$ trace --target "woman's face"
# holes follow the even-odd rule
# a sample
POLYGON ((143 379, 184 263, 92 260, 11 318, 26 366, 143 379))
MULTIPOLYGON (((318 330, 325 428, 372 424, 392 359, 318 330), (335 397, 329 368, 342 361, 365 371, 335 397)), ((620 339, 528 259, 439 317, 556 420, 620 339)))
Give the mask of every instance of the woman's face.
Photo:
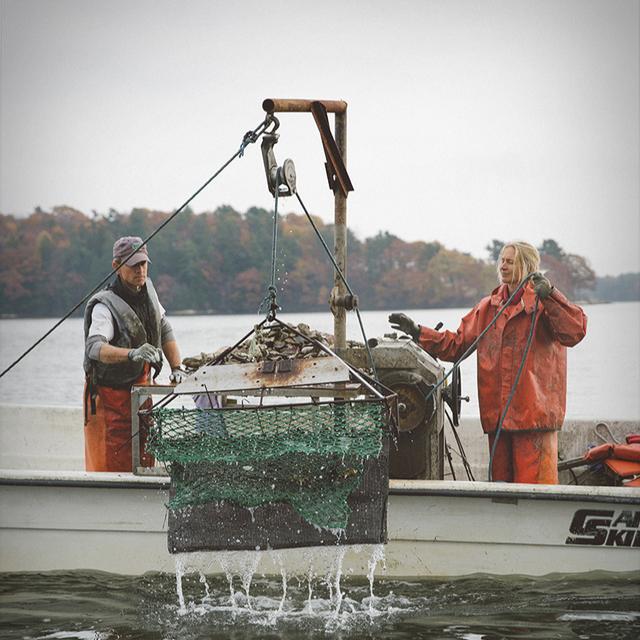
POLYGON ((508 247, 501 253, 500 263, 499 265, 501 281, 504 284, 512 284, 516 281, 515 266, 515 249, 512 247, 508 247))

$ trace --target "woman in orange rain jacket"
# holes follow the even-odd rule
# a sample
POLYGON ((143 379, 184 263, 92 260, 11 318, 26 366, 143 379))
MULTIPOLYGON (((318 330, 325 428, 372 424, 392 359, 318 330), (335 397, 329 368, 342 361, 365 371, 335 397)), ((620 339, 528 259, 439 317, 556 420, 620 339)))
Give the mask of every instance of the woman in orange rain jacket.
POLYGON ((429 354, 447 361, 456 362, 493 319, 525 277, 533 275, 477 345, 477 372, 480 413, 482 428, 488 435, 492 459, 491 478, 496 481, 554 484, 558 482, 557 461, 557 433, 563 425, 566 402, 566 348, 577 344, 586 334, 586 316, 580 307, 572 303, 539 272, 540 256, 534 246, 523 242, 510 242, 503 247, 498 262, 499 287, 477 304, 462 320, 457 332, 439 331, 418 325, 404 314, 390 314, 389 319, 395 328, 410 334, 429 354), (509 397, 526 348, 537 296, 539 300, 530 350, 496 442, 496 430, 509 397))

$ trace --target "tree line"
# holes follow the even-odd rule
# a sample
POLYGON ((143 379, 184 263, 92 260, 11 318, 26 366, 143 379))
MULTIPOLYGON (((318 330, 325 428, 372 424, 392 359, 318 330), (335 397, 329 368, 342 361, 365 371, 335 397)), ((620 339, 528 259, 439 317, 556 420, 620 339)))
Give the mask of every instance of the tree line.
MULTIPOLYGON (((109 273, 114 239, 127 235, 147 237, 171 216, 165 212, 137 208, 126 214, 111 209, 106 215, 95 212, 90 216, 64 205, 45 212, 39 208, 26 218, 0 214, 0 314, 7 316, 59 316, 65 313, 109 273)), ((266 293, 272 270, 273 211, 253 207, 241 213, 226 205, 198 215, 186 208, 149 243, 150 273, 165 308, 170 312, 229 313, 256 313, 266 293)), ((363 241, 348 233, 348 280, 363 309, 398 309, 460 307, 471 306, 496 286, 495 257, 503 242, 494 239, 487 247, 487 261, 446 247, 436 241, 407 242, 385 231, 363 241)), ((280 217, 276 266, 278 301, 284 312, 325 310, 333 284, 333 268, 306 217, 291 213, 280 217)), ((540 248, 544 267, 550 270, 553 281, 570 296, 593 294, 601 285, 583 257, 567 253, 554 241, 546 239, 540 248)), ((638 288, 640 273, 623 280, 603 283, 606 291, 621 291, 622 299, 640 299, 638 288)), ((314 217, 314 221, 327 246, 333 248, 333 225, 314 217)))

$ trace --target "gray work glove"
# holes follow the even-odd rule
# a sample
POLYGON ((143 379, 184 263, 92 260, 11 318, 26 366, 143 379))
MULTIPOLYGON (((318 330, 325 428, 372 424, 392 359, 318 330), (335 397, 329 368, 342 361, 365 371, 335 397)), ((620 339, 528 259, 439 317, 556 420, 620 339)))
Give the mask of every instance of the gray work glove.
POLYGON ((531 282, 533 286, 535 292, 538 297, 542 300, 546 299, 550 295, 554 289, 554 287, 551 283, 547 277, 540 272, 534 272, 531 277, 531 282))
POLYGON ((128 359, 135 362, 147 362, 151 364, 158 364, 162 362, 162 351, 149 343, 145 343, 137 348, 129 350, 128 359))
POLYGON ((411 336, 414 341, 417 341, 420 334, 420 326, 413 321, 413 320, 403 313, 393 313, 389 315, 388 320, 391 324, 393 329, 401 331, 411 336))
POLYGON ((186 380, 187 376, 186 372, 179 367, 173 368, 169 379, 170 383, 179 384, 185 380, 186 380))

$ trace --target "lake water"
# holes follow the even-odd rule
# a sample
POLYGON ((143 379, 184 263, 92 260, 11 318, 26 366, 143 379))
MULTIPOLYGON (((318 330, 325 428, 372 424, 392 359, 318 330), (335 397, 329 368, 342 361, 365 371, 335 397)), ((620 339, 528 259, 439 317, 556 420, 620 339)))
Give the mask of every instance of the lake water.
MULTIPOLYGON (((588 331, 584 341, 568 351, 568 388, 567 417, 577 419, 640 419, 640 302, 584 306, 588 317, 588 331)), ((0 380, 0 403, 80 406, 83 386, 82 360, 83 356, 82 319, 71 319, 64 323, 0 380)), ((232 345, 263 318, 256 315, 228 315, 224 316, 180 316, 171 318, 183 356, 215 351, 221 347, 232 345)), ((2 371, 51 327, 56 321, 49 319, 0 320, 0 366, 2 371)), ((431 309, 411 311, 410 315, 419 323, 431 326, 443 321, 445 329, 455 330, 467 309, 431 309)), ((472 402, 462 407, 465 416, 478 416, 475 370, 475 356, 471 356, 462 366, 464 393, 470 396, 472 402)), ((287 322, 304 322, 313 328, 329 333, 333 333, 333 317, 328 313, 280 314, 280 318, 287 322)), ((366 311, 361 313, 367 337, 381 336, 390 330, 387 311, 366 311)), ((349 339, 362 339, 355 315, 350 315, 347 326, 349 339)), ((167 382, 169 373, 166 365, 159 379, 167 382)))
POLYGON ((252 583, 248 599, 238 584, 232 599, 226 578, 193 575, 183 580, 183 607, 176 597, 175 577, 167 574, 149 574, 139 577, 80 571, 39 574, 0 574, 0 637, 15 640, 227 640, 385 639, 402 640, 430 639, 480 640, 525 639, 563 639, 636 640, 640 635, 640 578, 636 575, 591 574, 578 578, 557 577, 539 578, 480 576, 453 579, 377 580, 372 599, 367 579, 344 579, 341 586, 341 601, 338 609, 336 594, 318 584, 309 604, 308 584, 290 579, 285 600, 280 579, 259 578, 252 583))

